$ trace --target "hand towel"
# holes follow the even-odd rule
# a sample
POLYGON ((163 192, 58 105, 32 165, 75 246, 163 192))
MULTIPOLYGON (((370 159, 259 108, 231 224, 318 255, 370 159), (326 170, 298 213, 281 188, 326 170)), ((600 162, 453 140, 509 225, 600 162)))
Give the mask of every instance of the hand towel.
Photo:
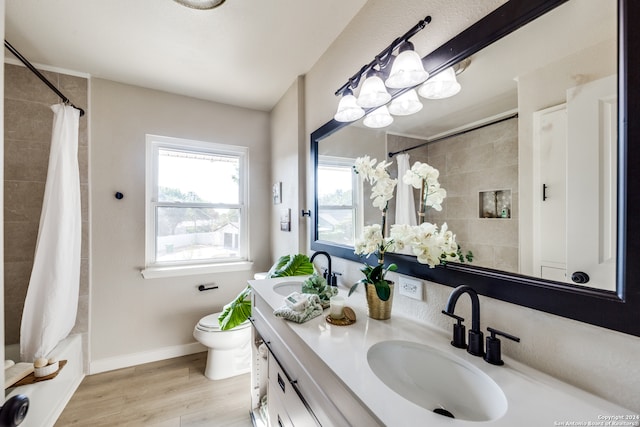
POLYGON ((317 294, 302 294, 307 298, 309 303, 303 311, 298 312, 285 305, 275 310, 274 315, 278 317, 282 317, 288 320, 298 323, 302 323, 318 316, 323 312, 323 307, 317 294))

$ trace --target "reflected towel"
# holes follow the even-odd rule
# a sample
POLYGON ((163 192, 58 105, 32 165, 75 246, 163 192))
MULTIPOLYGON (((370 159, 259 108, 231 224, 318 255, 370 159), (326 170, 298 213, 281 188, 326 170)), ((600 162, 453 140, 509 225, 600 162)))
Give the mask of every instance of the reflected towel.
POLYGON ((298 323, 303 323, 322 314, 323 308, 320 300, 318 294, 301 294, 306 297, 309 303, 303 311, 295 311, 286 305, 274 310, 274 315, 278 317, 282 317, 288 320, 298 323))

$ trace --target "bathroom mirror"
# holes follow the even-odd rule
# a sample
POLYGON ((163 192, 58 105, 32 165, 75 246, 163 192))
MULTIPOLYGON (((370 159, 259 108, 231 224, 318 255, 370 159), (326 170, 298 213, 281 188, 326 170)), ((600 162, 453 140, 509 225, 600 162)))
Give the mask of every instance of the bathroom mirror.
MULTIPOLYGON (((615 40, 604 41, 599 54, 591 56, 591 61, 602 65, 607 59, 613 62, 595 73, 600 73, 599 77, 572 75, 578 87, 582 77, 593 82, 618 71, 617 87, 618 93, 609 104, 609 117, 618 118, 618 126, 611 126, 613 145, 609 148, 614 160, 611 164, 608 196, 612 201, 605 212, 610 218, 608 230, 609 236, 610 279, 600 279, 590 287, 573 285, 553 275, 539 275, 539 263, 535 275, 531 265, 525 268, 519 259, 516 268, 482 263, 452 264, 434 269, 418 264, 413 256, 390 254, 387 259, 398 264, 401 272, 452 286, 462 283, 472 285, 484 295, 640 336, 640 325, 631 320, 634 307, 638 308, 640 287, 627 280, 633 267, 626 264, 634 245, 625 238, 636 227, 634 215, 627 215, 636 207, 632 189, 634 181, 633 148, 634 128, 627 125, 627 117, 633 117, 633 102, 625 95, 631 91, 634 54, 626 48, 639 36, 624 24, 630 7, 625 0, 617 4, 619 54, 616 63, 615 40)), ((356 123, 351 125, 330 121, 312 134, 312 160, 316 166, 316 211, 331 206, 321 175, 349 159, 365 154, 384 160, 388 151, 398 151, 424 139, 431 139, 470 124, 485 123, 487 118, 506 120, 490 127, 495 128, 492 138, 515 132, 521 137, 524 128, 530 134, 534 113, 563 103, 557 101, 528 106, 520 98, 525 79, 511 82, 512 89, 520 84, 520 93, 508 90, 485 97, 485 101, 458 110, 459 114, 442 114, 426 135, 418 130, 420 126, 414 123, 412 128, 375 131, 364 129, 356 123), (365 131, 369 145, 363 150, 353 143, 348 145, 339 142, 343 137, 356 142, 365 131), (349 146, 349 152, 333 152, 332 146, 349 146), (521 115, 516 119, 508 117, 516 110, 521 115)), ((425 68, 433 74, 470 56, 471 63, 459 77, 464 92, 478 90, 464 85, 465 74, 470 77, 474 67, 481 69, 486 60, 499 52, 498 47, 510 38, 521 38, 514 45, 520 50, 509 55, 514 62, 527 62, 522 53, 533 55, 533 49, 523 45, 532 35, 520 36, 526 31, 540 27, 551 33, 543 24, 554 14, 561 16, 559 34, 568 35, 568 41, 541 44, 559 47, 556 62, 565 56, 561 50, 585 37, 573 30, 571 8, 583 6, 585 1, 552 1, 522 2, 511 0, 424 58, 425 68)), ((515 235, 529 244, 528 248, 516 245, 512 252, 522 255, 532 250, 533 234, 517 230, 518 226, 531 228, 534 197, 523 194, 522 188, 533 188, 534 178, 532 172, 522 173, 532 165, 520 165, 520 183, 485 188, 487 192, 511 190, 511 203, 508 221, 517 224, 515 235)), ((336 226, 316 215, 316 226, 311 248, 317 250, 324 249, 337 256, 358 261, 347 238, 343 242, 331 235, 336 226)), ((616 13, 610 11, 603 14, 596 13, 585 19, 616 19, 616 13)), ((533 78, 527 90, 541 92, 539 85, 533 78)), ((600 200, 594 205, 602 217, 604 203, 600 200)), ((520 142, 520 160, 527 155, 520 142)), ((615 76, 607 83, 616 89, 615 76)), ((600 44, 592 38, 586 45, 600 44)), ((593 30, 589 37, 602 37, 593 30)), ((547 240, 551 237, 543 233, 541 240, 547 240)), ((474 132, 490 132, 489 127, 474 132)), ((493 219, 493 224, 499 224, 502 219, 493 219)), ((453 97, 449 103, 462 102, 453 97)), ((478 202, 481 206, 482 195, 478 194, 478 202)), ((616 2, 588 2, 607 3, 609 7, 616 2)), ((434 222, 441 223, 436 215, 434 222)))
MULTIPOLYGON (((361 119, 322 140, 318 148, 318 239, 351 246, 364 226, 379 222, 379 210, 368 201, 369 187, 366 183, 362 193, 350 169, 356 157, 367 155, 379 160, 391 157, 390 174, 399 178, 398 168, 401 161, 409 165, 418 160, 439 169, 439 181, 448 194, 441 211, 426 209, 426 222, 449 225, 461 247, 474 254, 473 265, 574 284, 578 280, 582 286, 613 291, 615 287, 616 134, 617 8, 614 1, 596 2, 569 1, 473 55, 462 63, 457 78, 463 89, 453 97, 442 99, 422 99, 423 108, 415 114, 395 117, 392 124, 382 129, 368 129, 361 119), (571 32, 566 31, 567 20, 572 21, 571 32), (595 233, 581 233, 583 229, 599 230, 595 233)), ((399 180, 398 187, 405 186, 414 197, 402 200, 400 188, 389 205, 387 224, 415 222, 419 193, 399 180)))

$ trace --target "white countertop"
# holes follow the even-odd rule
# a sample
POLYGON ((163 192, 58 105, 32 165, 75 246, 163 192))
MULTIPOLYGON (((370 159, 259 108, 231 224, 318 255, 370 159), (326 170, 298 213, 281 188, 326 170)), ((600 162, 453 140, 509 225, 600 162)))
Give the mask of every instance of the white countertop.
MULTIPOLYGON (((403 317, 392 311, 391 319, 384 321, 368 319, 365 299, 362 293, 347 297, 345 290, 340 290, 340 294, 344 296, 348 306, 353 308, 357 317, 356 323, 349 326, 335 326, 326 322, 327 309, 322 315, 300 325, 274 316, 267 320, 273 322, 283 322, 303 340, 344 383, 383 423, 390 426, 427 425, 432 426, 475 425, 479 422, 451 419, 438 415, 407 400, 385 385, 372 371, 367 361, 367 352, 371 346, 381 341, 402 340, 425 344, 464 360, 487 374, 502 390, 507 398, 508 406, 505 414, 496 420, 480 423, 495 426, 512 426, 607 425, 639 426, 640 423, 633 412, 556 379, 513 360, 503 354, 504 366, 495 366, 450 345, 451 335, 403 317)), ((249 282, 255 293, 261 297, 274 309, 284 305, 284 297, 273 291, 274 284, 301 279, 287 277, 277 279, 253 280, 249 282)))

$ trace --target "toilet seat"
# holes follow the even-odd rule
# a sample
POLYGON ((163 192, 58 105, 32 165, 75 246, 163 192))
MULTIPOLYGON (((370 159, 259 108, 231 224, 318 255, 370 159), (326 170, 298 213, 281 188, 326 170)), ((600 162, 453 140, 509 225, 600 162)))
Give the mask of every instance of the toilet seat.
MULTIPOLYGON (((227 332, 225 331, 221 331, 218 319, 222 312, 211 314, 204 317, 199 321, 196 327, 198 329, 205 332, 227 332)), ((243 329, 250 326, 250 323, 247 319, 246 321, 232 329, 243 329)))

